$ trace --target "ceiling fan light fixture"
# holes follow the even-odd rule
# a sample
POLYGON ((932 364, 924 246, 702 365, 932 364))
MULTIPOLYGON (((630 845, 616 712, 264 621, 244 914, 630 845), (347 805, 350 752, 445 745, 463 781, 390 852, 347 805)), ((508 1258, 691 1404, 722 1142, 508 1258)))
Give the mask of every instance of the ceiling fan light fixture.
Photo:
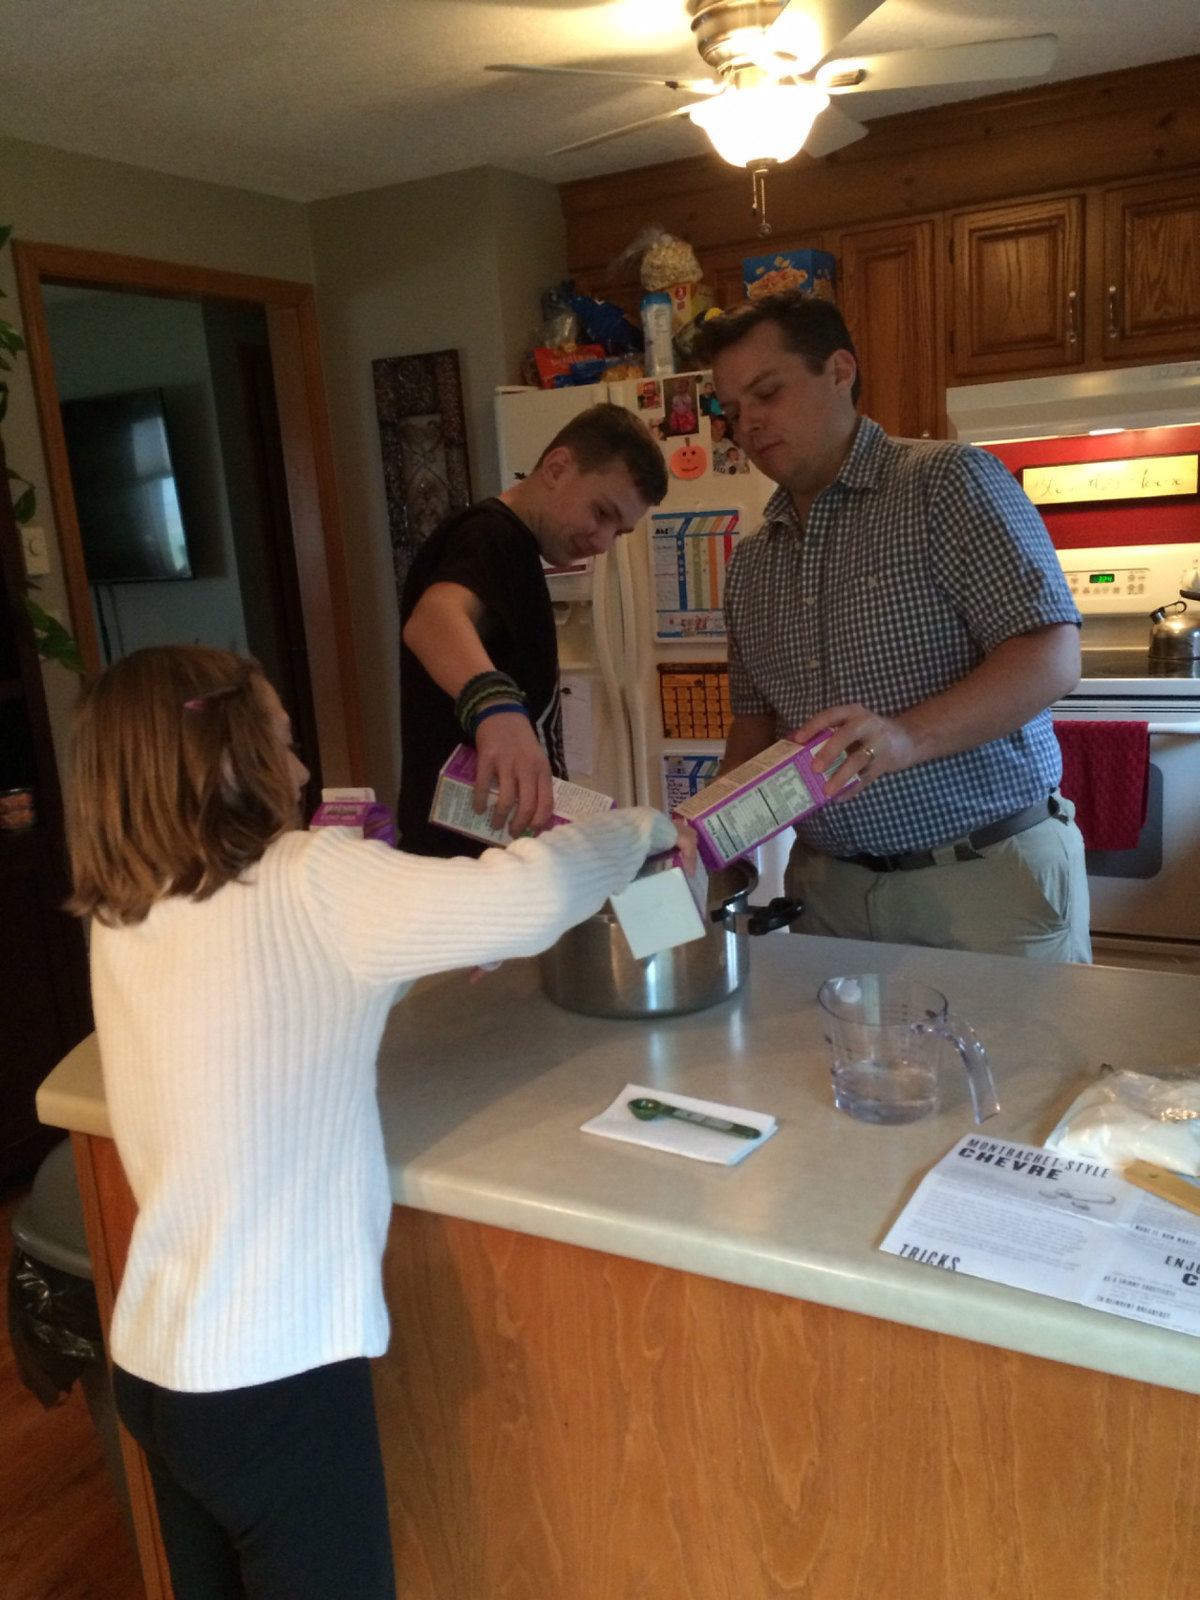
POLYGON ((763 161, 785 162, 799 153, 818 115, 830 104, 828 95, 809 84, 764 84, 754 87, 730 88, 723 94, 688 109, 689 118, 704 130, 719 155, 730 164, 744 167, 763 161))

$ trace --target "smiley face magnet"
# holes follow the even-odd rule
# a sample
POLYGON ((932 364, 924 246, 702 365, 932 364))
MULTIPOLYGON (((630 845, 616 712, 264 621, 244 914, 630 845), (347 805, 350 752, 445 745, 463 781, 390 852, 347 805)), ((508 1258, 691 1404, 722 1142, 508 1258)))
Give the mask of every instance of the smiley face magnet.
POLYGON ((685 481, 700 478, 708 469, 708 454, 700 445, 688 439, 685 444, 673 452, 669 461, 669 467, 672 474, 685 481))

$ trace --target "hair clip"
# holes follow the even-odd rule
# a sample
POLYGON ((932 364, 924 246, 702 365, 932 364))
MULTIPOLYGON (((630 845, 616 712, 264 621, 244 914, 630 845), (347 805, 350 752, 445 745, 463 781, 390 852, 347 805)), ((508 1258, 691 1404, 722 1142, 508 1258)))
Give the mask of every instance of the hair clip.
POLYGON ((238 693, 242 685, 233 684, 221 687, 202 695, 196 696, 183 701, 183 708, 190 711, 203 711, 209 709, 214 702, 226 699, 238 693))

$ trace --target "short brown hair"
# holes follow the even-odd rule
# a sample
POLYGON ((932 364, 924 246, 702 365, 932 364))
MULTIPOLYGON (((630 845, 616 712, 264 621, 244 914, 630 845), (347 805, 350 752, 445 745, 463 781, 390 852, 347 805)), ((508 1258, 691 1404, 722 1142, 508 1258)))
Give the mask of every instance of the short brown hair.
POLYGON ((68 909, 79 915, 92 913, 109 926, 140 923, 158 900, 173 895, 205 900, 261 858, 271 841, 300 822, 295 790, 263 692, 267 679, 252 658, 203 646, 158 646, 138 650, 118 660, 88 686, 76 710, 68 769, 67 830, 74 886, 68 909))
POLYGON ((587 473, 605 470, 615 461, 623 463, 640 495, 649 504, 658 505, 667 494, 668 478, 661 450, 646 426, 634 413, 619 405, 601 402, 577 414, 555 435, 539 457, 538 466, 551 450, 563 446, 570 449, 580 472, 587 473))
MULTIPOLYGON (((832 302, 801 291, 792 290, 746 302, 723 315, 712 317, 701 325, 697 342, 697 359, 710 366, 718 354, 742 340, 757 327, 768 323, 778 327, 786 347, 801 356, 813 374, 820 373, 831 355, 838 350, 847 350, 858 363, 857 353, 842 314, 832 302)), ((851 400, 857 404, 861 391, 861 376, 858 372, 851 390, 851 400)))

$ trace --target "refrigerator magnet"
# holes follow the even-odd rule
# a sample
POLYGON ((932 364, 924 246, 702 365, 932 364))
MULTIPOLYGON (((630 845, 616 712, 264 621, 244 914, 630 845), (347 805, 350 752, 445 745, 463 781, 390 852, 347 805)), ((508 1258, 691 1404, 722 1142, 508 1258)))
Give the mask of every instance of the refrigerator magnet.
POLYGON ((708 454, 699 444, 688 439, 683 446, 673 452, 669 460, 670 472, 681 480, 694 480, 704 475, 708 468, 708 454))

